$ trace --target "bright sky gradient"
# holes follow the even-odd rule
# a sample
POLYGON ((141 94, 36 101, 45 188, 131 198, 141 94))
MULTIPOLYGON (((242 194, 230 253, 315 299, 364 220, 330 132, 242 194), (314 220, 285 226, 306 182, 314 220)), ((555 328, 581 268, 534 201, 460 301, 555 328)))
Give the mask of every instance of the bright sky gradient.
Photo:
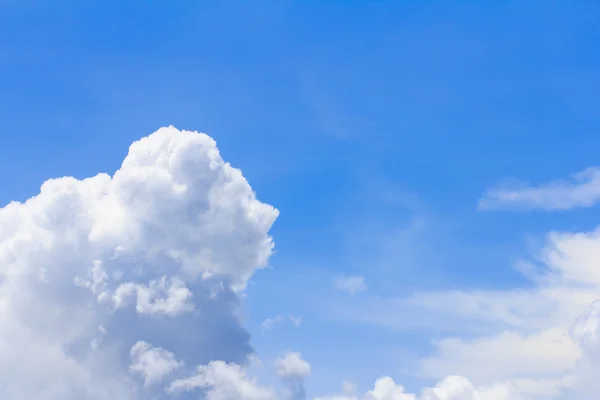
POLYGON ((0 0, 0 327, 0 398, 9 400, 152 399, 263 400, 310 399, 365 400, 595 400, 600 389, 600 282, 600 166, 600 49, 600 4, 594 2, 483 1, 479 2, 355 1, 34 1, 0 0))

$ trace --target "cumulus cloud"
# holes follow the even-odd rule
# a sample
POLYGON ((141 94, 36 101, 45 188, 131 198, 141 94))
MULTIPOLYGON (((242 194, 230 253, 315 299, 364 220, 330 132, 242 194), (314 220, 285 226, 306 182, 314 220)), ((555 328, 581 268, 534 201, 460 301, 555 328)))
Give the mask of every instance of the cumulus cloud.
POLYGON ((412 299, 413 305, 420 302, 426 309, 443 310, 446 315, 454 314, 464 321, 475 321, 489 324, 491 333, 471 339, 448 338, 435 343, 436 353, 422 362, 423 371, 431 378, 439 378, 451 373, 463 374, 478 383, 498 379, 510 381, 517 392, 537 398, 590 399, 589 383, 600 377, 600 353, 596 353, 597 311, 595 300, 600 298, 600 280, 598 275, 600 255, 600 230, 585 233, 550 232, 544 245, 527 264, 527 269, 533 284, 530 288, 516 290, 467 292, 458 291, 427 294, 412 299))
POLYGON ((176 395, 185 392, 193 391, 200 388, 205 390, 204 395, 206 400, 277 400, 278 398, 272 388, 262 386, 258 383, 255 378, 248 377, 245 369, 239 365, 233 364, 228 364, 221 361, 213 361, 207 365, 198 367, 195 375, 186 378, 173 381, 166 392, 176 395))
POLYGON ((571 335, 582 348, 588 351, 593 352, 600 351, 600 301, 595 301, 583 315, 577 319, 571 330, 571 335))
POLYGON ((526 400, 513 393, 509 384, 497 384, 487 387, 481 388, 477 388, 466 378, 459 376, 449 376, 434 387, 424 389, 420 395, 406 392, 405 388, 401 385, 397 384, 391 377, 382 377, 375 382, 374 388, 366 393, 362 396, 344 394, 314 398, 314 400, 526 400))
MULTIPOLYGON (((101 174, 81 180, 66 176, 45 182, 37 195, 24 202, 13 202, 0 209, 0 398, 11 400, 79 400, 140 399, 280 400, 286 397, 250 376, 246 367, 253 352, 248 333, 238 318, 240 294, 256 270, 266 267, 274 245, 268 233, 278 214, 275 208, 259 201, 241 172, 222 160, 214 141, 208 135, 165 127, 132 144, 119 170, 112 175, 101 174)), ((565 400, 596 399, 600 377, 600 305, 592 302, 600 296, 600 230, 586 233, 551 233, 533 261, 526 264, 533 286, 521 290, 424 293, 392 303, 395 310, 400 306, 458 316, 463 321, 476 321, 494 328, 490 334, 469 339, 449 337, 434 343, 436 353, 422 362, 423 372, 440 383, 413 394, 387 376, 377 380, 371 390, 361 395, 348 387, 339 395, 318 398, 333 400, 502 400, 554 398, 565 400)), ((275 361, 275 371, 295 400, 307 397, 304 385, 312 367, 298 353, 290 352, 275 361)), ((363 278, 356 276, 336 280, 336 287, 354 294, 367 289, 363 278)), ((301 320, 289 317, 298 326, 301 320)))
POLYGON ((522 209, 527 210, 536 209, 552 211, 591 207, 600 202, 600 168, 590 168, 573 175, 568 179, 552 182, 535 186, 525 182, 516 181, 495 187, 487 191, 480 200, 478 206, 479 210, 508 209, 522 209))
MULTIPOLYGON (((450 293, 437 300, 457 304, 456 312, 475 321, 482 321, 482 313, 487 312, 485 319, 496 325, 499 331, 471 339, 457 338, 448 338, 435 343, 435 355, 423 360, 422 367, 425 374, 432 378, 442 377, 449 373, 463 374, 478 383, 489 382, 498 379, 510 382, 514 392, 531 399, 591 400, 597 398, 600 379, 600 349, 598 337, 600 330, 598 301, 600 288, 597 278, 597 253, 600 248, 600 241, 596 231, 585 234, 549 234, 549 246, 542 250, 539 260, 543 260, 546 270, 537 277, 537 287, 525 290, 526 294, 508 291, 505 296, 499 296, 495 293, 463 293, 459 296, 450 293), (596 243, 595 251, 589 245, 592 240, 596 243), (469 295, 471 302, 463 302, 469 295)), ((435 307, 432 302, 428 302, 428 307, 435 307)))
POLYGON ((279 377, 283 379, 303 379, 310 375, 311 369, 310 365, 301 357, 301 353, 297 352, 288 352, 284 357, 278 358, 275 362, 276 372, 279 377))
POLYGON ((549 232, 539 248, 534 249, 532 256, 521 260, 516 264, 529 281, 515 289, 493 290, 447 290, 419 293, 405 297, 389 298, 374 296, 355 301, 347 300, 349 311, 344 312, 344 317, 397 329, 433 328, 440 338, 432 343, 432 353, 420 361, 419 370, 424 378, 443 381, 448 375, 467 376, 476 388, 487 387, 497 382, 506 382, 514 394, 533 399, 587 400, 597 398, 600 379, 600 353, 596 344, 600 341, 599 307, 600 291, 600 228, 587 232, 549 232))
MULTIPOLYGON (((168 377, 184 379, 197 368, 216 382, 234 363, 243 366, 252 352, 248 334, 238 319, 239 293, 256 270, 266 267, 274 244, 268 233, 278 214, 276 209, 259 201, 240 171, 222 160, 214 140, 205 134, 166 127, 132 144, 119 170, 112 175, 101 174, 81 180, 65 177, 45 181, 37 195, 24 202, 13 202, 0 209, 0 398, 13 400, 124 399, 163 398, 168 377), (217 371, 212 376, 202 367, 217 371)), ((216 383, 207 393, 221 393, 216 383)))
POLYGON ((392 378, 388 377, 384 377, 379 379, 375 383, 374 388, 365 396, 367 399, 380 400, 416 400, 416 395, 406 393, 405 389, 402 385, 398 385, 392 378))
POLYGON ((600 391, 600 301, 595 301, 577 320, 571 330, 571 335, 582 351, 582 357, 578 360, 573 377, 575 390, 567 391, 563 397, 565 399, 593 399, 597 398, 600 391))
POLYGON ((133 345, 130 352, 132 360, 130 367, 131 371, 138 373, 144 377, 144 385, 146 386, 160 381, 182 365, 175 358, 174 354, 164 349, 153 347, 148 343, 140 341, 133 345))
POLYGON ((311 372, 311 368, 309 363, 302 359, 301 353, 297 352, 287 352, 284 357, 278 358, 275 362, 276 375, 283 380, 290 390, 292 399, 298 399, 298 400, 306 398, 304 383, 305 378, 309 376, 311 372))
POLYGON ((344 291, 352 295, 362 292, 367 291, 367 286, 365 282, 365 278, 362 276, 340 276, 335 278, 334 285, 337 290, 344 291))

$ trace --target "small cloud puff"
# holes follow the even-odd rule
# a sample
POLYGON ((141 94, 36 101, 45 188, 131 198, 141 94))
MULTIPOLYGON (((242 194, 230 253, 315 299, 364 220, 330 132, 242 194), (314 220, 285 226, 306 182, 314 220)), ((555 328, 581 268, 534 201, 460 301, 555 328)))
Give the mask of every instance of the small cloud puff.
MULTIPOLYGON (((272 318, 268 318, 263 321, 261 325, 261 330, 264 332, 269 330, 273 328, 274 326, 282 324, 286 320, 283 316, 279 315, 272 318)), ((288 318, 291 323, 297 328, 302 324, 302 318, 291 315, 288 318)))
POLYGON ((182 366, 175 358, 174 354, 164 349, 153 347, 148 343, 140 341, 133 345, 130 352, 132 360, 132 364, 130 366, 130 370, 143 376, 144 378, 144 385, 146 386, 160 381, 176 369, 182 366))
POLYGON ((297 352, 288 352, 284 357, 278 358, 275 362, 276 372, 279 377, 283 379, 303 379, 309 376, 311 372, 311 366, 301 357, 301 353, 297 352))
POLYGON ((367 286, 365 282, 365 278, 362 276, 340 276, 335 278, 334 285, 337 290, 344 291, 352 295, 362 292, 367 291, 367 286))

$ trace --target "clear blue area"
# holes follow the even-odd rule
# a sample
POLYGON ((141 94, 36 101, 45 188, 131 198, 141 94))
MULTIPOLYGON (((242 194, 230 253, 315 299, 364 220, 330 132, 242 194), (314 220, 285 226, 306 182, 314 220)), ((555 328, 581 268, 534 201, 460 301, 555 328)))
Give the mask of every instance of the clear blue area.
POLYGON ((123 0, 83 1, 31 1, 0 1, 0 203, 34 196, 45 179, 66 175, 84 177, 117 169, 131 142, 165 125, 203 131, 216 138, 224 158, 243 171, 261 200, 277 206, 282 214, 272 231, 278 247, 270 270, 260 272, 247 292, 248 322, 258 354, 269 359, 288 349, 299 350, 313 365, 310 393, 336 392, 343 378, 357 379, 364 388, 385 372, 416 388, 416 379, 408 374, 415 356, 426 354, 432 333, 402 332, 348 323, 328 315, 325 303, 342 301, 347 294, 335 292, 332 281, 336 274, 364 274, 371 293, 394 297, 432 287, 502 287, 528 284, 510 266, 527 245, 523 233, 538 234, 549 229, 590 229, 595 210, 581 210, 568 214, 512 214, 476 212, 476 203, 482 192, 507 176, 541 183, 597 164, 600 141, 600 23, 599 2, 509 1, 452 2, 389 1, 139 1, 123 0), (303 316, 300 329, 286 323, 261 334, 261 320, 278 314, 303 316))

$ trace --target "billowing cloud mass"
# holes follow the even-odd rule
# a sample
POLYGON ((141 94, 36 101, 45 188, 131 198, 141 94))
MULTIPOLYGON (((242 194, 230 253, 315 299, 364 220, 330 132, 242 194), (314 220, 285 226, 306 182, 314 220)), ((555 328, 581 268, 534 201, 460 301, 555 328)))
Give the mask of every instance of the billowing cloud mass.
POLYGON ((518 181, 493 188, 487 191, 480 200, 478 207, 481 210, 504 209, 518 209, 527 210, 536 209, 552 211, 591 207, 600 202, 600 168, 590 168, 573 175, 570 179, 551 182, 536 186, 523 182, 518 181))
MULTIPOLYGON (((267 266, 274 244, 268 233, 278 214, 276 209, 259 201, 241 172, 222 160, 213 139, 204 134, 167 127, 132 144, 121 168, 112 175, 101 174, 82 180, 66 177, 45 181, 37 195, 24 202, 13 202, 0 209, 0 398, 10 400, 142 400, 153 399, 264 400, 305 399, 305 382, 311 373, 311 365, 296 352, 290 352, 275 360, 273 370, 288 388, 286 392, 262 385, 246 369, 253 355, 249 335, 238 318, 241 292, 256 271, 267 266)), ((550 233, 533 262, 520 264, 533 284, 520 290, 422 293, 392 303, 394 311, 412 307, 420 312, 457 317, 461 322, 474 321, 488 328, 488 334, 464 338, 445 338, 434 343, 436 353, 422 362, 424 374, 438 384, 412 394, 390 377, 377 379, 372 389, 362 394, 348 383, 340 393, 319 400, 593 400, 600 390, 600 302, 600 234, 599 230, 586 233, 550 233)), ((359 277, 343 286, 351 292, 367 288, 359 277)), ((587 205, 592 197, 578 194, 568 197, 587 205)))
POLYGON ((101 174, 82 180, 66 177, 46 181, 37 195, 24 202, 13 202, 0 209, 0 398, 14 400, 146 399, 166 397, 166 389, 176 387, 199 374, 204 380, 193 398, 198 398, 203 390, 215 399, 222 390, 217 382, 238 379, 252 349, 247 332, 238 320, 238 294, 255 271, 266 266, 274 245, 268 233, 278 214, 276 209, 257 200, 251 188, 240 172, 221 159, 214 140, 204 134, 166 127, 132 144, 121 168, 112 175, 101 174))

